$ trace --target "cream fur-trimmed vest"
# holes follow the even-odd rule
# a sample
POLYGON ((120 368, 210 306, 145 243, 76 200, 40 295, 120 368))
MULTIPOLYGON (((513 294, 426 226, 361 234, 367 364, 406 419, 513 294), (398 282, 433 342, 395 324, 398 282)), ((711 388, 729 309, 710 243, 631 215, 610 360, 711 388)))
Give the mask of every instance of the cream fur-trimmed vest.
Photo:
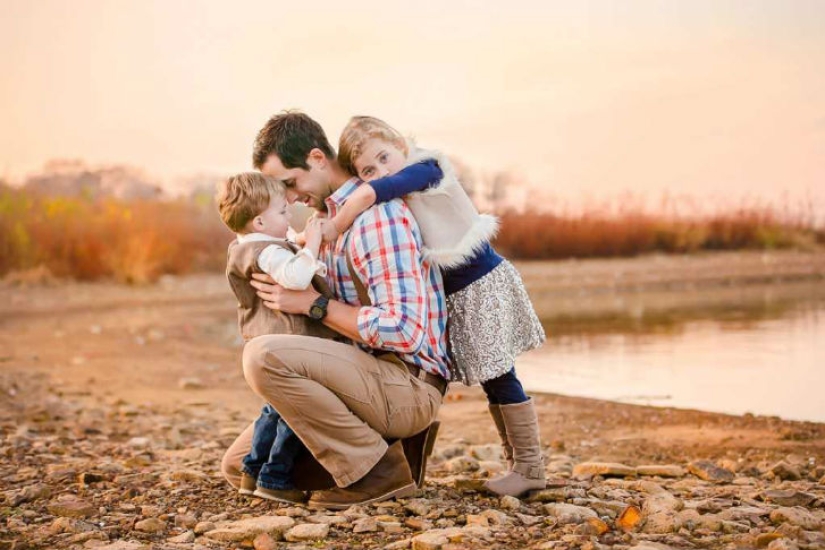
POLYGON ((441 152, 421 149, 410 143, 407 166, 431 159, 437 162, 444 175, 438 185, 424 191, 411 194, 404 199, 417 221, 422 235, 424 246, 422 251, 425 258, 441 268, 452 268, 459 267, 473 257, 478 249, 493 238, 498 229, 499 222, 496 216, 479 213, 462 187, 449 160, 441 152))

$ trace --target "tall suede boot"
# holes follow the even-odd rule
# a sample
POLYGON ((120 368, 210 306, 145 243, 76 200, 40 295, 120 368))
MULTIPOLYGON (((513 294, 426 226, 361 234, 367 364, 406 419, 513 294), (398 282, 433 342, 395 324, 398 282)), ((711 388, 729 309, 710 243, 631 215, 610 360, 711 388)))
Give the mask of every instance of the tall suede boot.
POLYGON ((508 440, 506 428, 499 404, 488 404, 489 411, 495 425, 502 444, 503 453, 507 463, 507 468, 508 472, 513 468, 513 449, 508 440))
POLYGON ((504 421, 508 440, 513 449, 514 463, 512 470, 507 474, 498 478, 490 480, 485 483, 485 488, 495 494, 519 497, 531 490, 544 489, 546 485, 544 462, 541 451, 537 416, 531 399, 523 403, 504 405, 500 405, 499 409, 504 421))

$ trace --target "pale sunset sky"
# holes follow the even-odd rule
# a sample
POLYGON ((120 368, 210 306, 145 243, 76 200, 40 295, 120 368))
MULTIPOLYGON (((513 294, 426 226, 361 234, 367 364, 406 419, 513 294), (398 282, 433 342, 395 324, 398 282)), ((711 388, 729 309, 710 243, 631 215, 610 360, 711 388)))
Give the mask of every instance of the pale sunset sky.
POLYGON ((614 196, 626 191, 656 196, 665 192, 710 197, 825 197, 825 1, 687 1, 569 2, 543 1, 335 2, 128 0, 0 0, 0 177, 18 181, 53 158, 81 158, 92 164, 128 163, 166 180, 197 172, 228 173, 250 168, 251 141, 268 116, 286 108, 301 108, 324 125, 333 143, 351 114, 380 116, 428 148, 438 148, 483 171, 511 170, 532 185, 528 200, 541 201, 549 197, 614 196))

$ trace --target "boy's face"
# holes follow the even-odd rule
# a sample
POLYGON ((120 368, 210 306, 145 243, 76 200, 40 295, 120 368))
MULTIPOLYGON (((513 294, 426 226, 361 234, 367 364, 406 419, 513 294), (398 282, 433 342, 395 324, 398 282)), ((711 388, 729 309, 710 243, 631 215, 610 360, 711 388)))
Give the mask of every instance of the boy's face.
POLYGON ((353 164, 360 178, 367 182, 397 173, 404 168, 406 161, 406 153, 396 144, 377 138, 371 138, 365 142, 362 153, 354 160, 353 164))
POLYGON ((313 149, 306 161, 310 167, 308 171, 302 168, 286 168, 277 155, 271 154, 261 168, 262 173, 280 180, 287 186, 287 199, 289 203, 300 202, 317 210, 326 211, 324 201, 332 192, 330 184, 330 172, 321 168, 326 165, 326 158, 318 149, 313 149), (324 159, 318 159, 319 154, 324 159))
POLYGON ((256 232, 263 233, 270 236, 283 239, 286 238, 287 232, 291 218, 291 213, 286 199, 282 197, 274 197, 270 199, 269 207, 253 219, 252 224, 252 229, 256 232))

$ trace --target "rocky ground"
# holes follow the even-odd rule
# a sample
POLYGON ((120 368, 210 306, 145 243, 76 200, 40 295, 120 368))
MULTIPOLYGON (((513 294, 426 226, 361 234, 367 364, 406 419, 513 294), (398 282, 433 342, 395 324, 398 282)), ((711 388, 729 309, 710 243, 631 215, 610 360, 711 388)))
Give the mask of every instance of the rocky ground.
POLYGON ((549 480, 547 488, 522 499, 492 497, 479 490, 484 479, 502 470, 501 456, 482 394, 476 389, 452 387, 440 415, 442 427, 425 486, 414 498, 330 514, 238 496, 219 476, 218 463, 225 448, 255 415, 259 405, 242 379, 230 297, 220 277, 192 277, 138 289, 103 284, 0 288, 0 550, 69 548, 136 549, 291 548, 400 548, 456 550, 464 548, 599 549, 676 549, 825 548, 825 425, 749 415, 738 417, 703 412, 637 406, 553 395, 536 395, 549 480))
MULTIPOLYGON (((712 434, 723 428, 731 434, 775 430, 779 444, 773 448, 742 448, 735 445, 699 446, 694 453, 678 442, 638 448, 639 440, 609 441, 593 436, 601 427, 585 413, 574 419, 555 416, 548 422, 580 424, 582 432, 560 430, 564 438, 546 441, 548 488, 523 499, 491 497, 479 489, 484 479, 502 470, 500 449, 491 438, 457 438, 455 425, 439 438, 426 485, 415 498, 350 509, 340 513, 317 511, 239 496, 220 478, 217 468, 222 452, 249 419, 222 405, 194 401, 178 405, 132 405, 120 399, 64 395, 43 375, 2 373, 0 464, 0 549, 70 548, 131 549, 291 548, 389 548, 393 549, 530 548, 540 549, 791 548, 825 548, 825 474, 822 425, 790 423, 768 418, 739 418, 700 414, 699 423, 712 434), (796 446, 803 452, 786 452, 796 446)), ((684 412, 593 402, 592 419, 632 410, 625 420, 665 425, 684 412)), ((442 418, 446 425, 466 407, 483 408, 483 402, 478 393, 459 389, 445 406, 442 418)), ((541 408, 565 408, 564 398, 538 396, 541 408)))

